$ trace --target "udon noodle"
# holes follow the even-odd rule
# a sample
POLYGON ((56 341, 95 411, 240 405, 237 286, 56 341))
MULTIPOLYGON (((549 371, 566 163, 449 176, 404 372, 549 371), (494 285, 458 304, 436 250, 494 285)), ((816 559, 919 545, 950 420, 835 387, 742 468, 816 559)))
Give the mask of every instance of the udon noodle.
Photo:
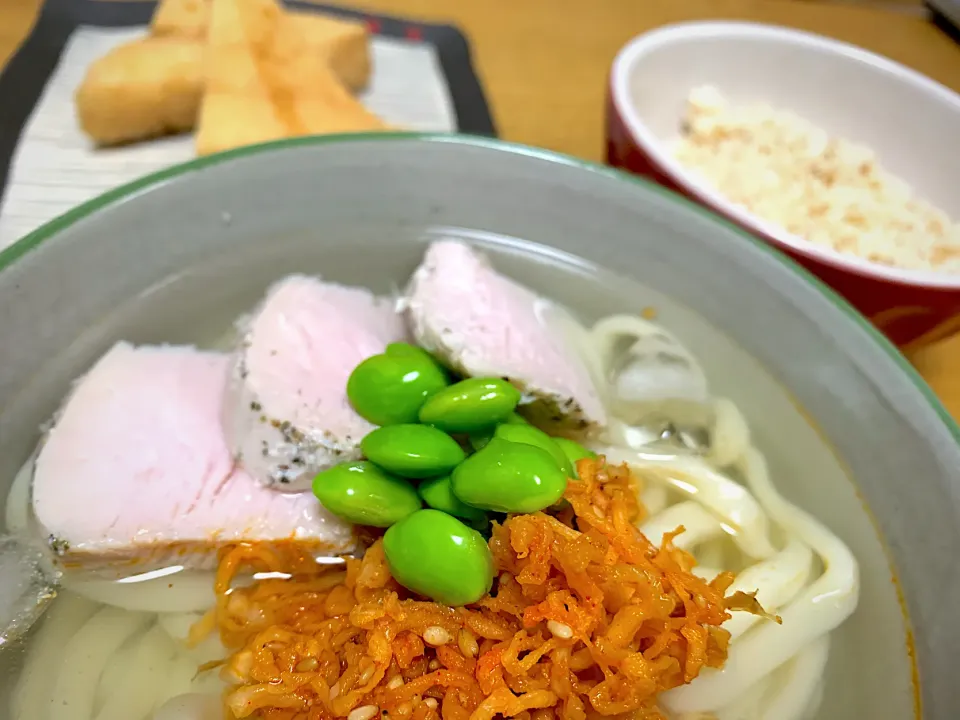
MULTIPOLYGON (((830 633, 854 611, 858 597, 858 566, 849 549, 826 527, 779 495, 739 408, 730 400, 710 397, 705 373, 692 355, 662 327, 637 317, 617 314, 586 328, 570 322, 570 332, 590 365, 615 422, 606 436, 592 447, 612 464, 626 463, 642 482, 642 502, 649 513, 640 528, 654 545, 682 524, 685 530, 674 543, 693 554, 699 565, 694 571, 707 580, 726 570, 737 575, 731 591, 754 591, 765 610, 782 616, 781 626, 740 610, 724 626, 732 635, 725 667, 705 670, 691 683, 664 693, 659 700, 673 720, 716 718, 720 720, 798 720, 812 716, 820 701, 830 633)), ((191 650, 185 642, 190 628, 214 602, 212 574, 172 570, 117 582, 64 576, 64 589, 28 645, 24 666, 12 696, 12 720, 214 720, 222 717, 221 694, 225 688, 214 672, 197 673, 200 665, 227 655, 215 636, 191 650)), ((28 467, 13 485, 8 502, 7 526, 13 532, 30 533, 28 467)))
MULTIPOLYGON (((731 633, 730 651, 723 670, 707 669, 692 684, 669 691, 660 700, 678 718, 692 718, 707 711, 721 718, 793 719, 812 716, 820 700, 822 675, 828 652, 828 633, 842 623, 856 608, 859 586, 858 566, 851 552, 834 534, 807 513, 788 502, 774 489, 762 454, 752 445, 747 424, 735 404, 723 398, 712 401, 712 420, 702 452, 653 453, 632 441, 629 425, 619 427, 620 443, 594 448, 614 463, 626 462, 650 489, 643 499, 652 515, 640 528, 654 544, 667 532, 682 524, 688 531, 677 538, 678 546, 693 552, 705 578, 726 569, 738 573, 732 590, 754 590, 766 611, 779 613, 784 624, 757 623, 758 617, 739 611, 725 626, 731 633), (675 503, 664 502, 666 493, 674 496, 675 503)), ((674 397, 689 397, 705 385, 703 370, 676 340, 656 325, 632 316, 613 316, 595 325, 584 348, 611 348, 625 336, 641 347, 652 339, 667 371, 665 380, 683 385, 684 370, 691 380, 674 397)), ((610 352, 596 360, 594 369, 608 377, 610 352)), ((615 394, 617 385, 607 383, 615 394)))

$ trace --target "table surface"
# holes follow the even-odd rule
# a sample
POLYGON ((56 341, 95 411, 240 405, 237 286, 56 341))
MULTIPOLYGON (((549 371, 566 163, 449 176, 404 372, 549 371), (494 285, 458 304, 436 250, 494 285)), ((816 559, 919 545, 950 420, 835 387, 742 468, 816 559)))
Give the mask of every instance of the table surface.
MULTIPOLYGON (((960 92, 960 47, 915 13, 896 13, 865 7, 862 0, 836 4, 794 0, 521 0, 343 0, 343 5, 426 20, 450 21, 460 27, 471 40, 474 58, 503 139, 539 146, 596 161, 601 159, 603 95, 607 72, 615 53, 629 38, 647 29, 671 22, 703 18, 745 19, 789 25, 848 41, 889 56, 960 92)), ((953 414, 960 420, 960 335, 918 352, 913 362, 953 414)), ((0 0, 0 65, 5 64, 30 29, 41 0, 0 0)))

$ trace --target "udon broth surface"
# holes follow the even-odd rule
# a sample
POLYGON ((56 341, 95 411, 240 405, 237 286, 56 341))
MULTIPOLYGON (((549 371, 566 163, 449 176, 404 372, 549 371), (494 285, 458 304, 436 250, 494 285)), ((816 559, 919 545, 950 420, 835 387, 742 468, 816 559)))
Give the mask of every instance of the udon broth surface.
MULTIPOLYGON (((820 519, 847 543, 860 563, 862 587, 859 607, 850 620, 833 633, 821 718, 912 717, 915 708, 912 670, 906 645, 907 629, 882 545, 841 464, 774 377, 718 331, 675 302, 632 281, 545 248, 509 238, 480 235, 460 230, 436 229, 436 237, 456 236, 480 243, 499 269, 574 310, 587 323, 607 314, 656 309, 656 319, 684 342, 707 370, 713 394, 734 399, 752 427, 756 443, 766 455, 774 483, 785 496, 820 519), (883 693, 871 689, 882 676, 883 693)), ((3 410, 23 419, 16 437, 5 437, 0 445, 0 488, 4 497, 17 467, 28 457, 36 441, 38 426, 50 417, 73 380, 119 337, 135 343, 191 343, 209 347, 223 344, 237 318, 254 306, 269 283, 290 272, 311 273, 342 283, 364 285, 384 294, 400 289, 420 259, 423 247, 366 237, 342 237, 333 242, 306 244, 300 236, 264 241, 254 256, 240 255, 172 277, 130 300, 95 326, 79 333, 68 350, 42 367, 13 403, 3 410)), ((24 648, 13 647, 0 650, 0 716, 5 716, 24 648)))

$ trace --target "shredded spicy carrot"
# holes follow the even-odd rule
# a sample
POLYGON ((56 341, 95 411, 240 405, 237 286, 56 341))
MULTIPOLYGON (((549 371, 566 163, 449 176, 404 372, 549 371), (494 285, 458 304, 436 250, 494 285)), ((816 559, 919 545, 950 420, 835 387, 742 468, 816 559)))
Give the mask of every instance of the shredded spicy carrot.
POLYGON ((578 461, 579 480, 567 484, 565 508, 554 514, 515 515, 494 527, 490 543, 497 573, 491 593, 474 605, 456 609, 415 598, 392 579, 379 541, 374 543, 360 560, 348 559, 345 571, 326 570, 309 559, 253 545, 234 546, 223 555, 216 580, 217 607, 197 628, 198 635, 215 625, 225 645, 233 651, 220 673, 232 685, 225 698, 228 717, 271 720, 371 720, 379 716, 416 720, 488 720, 498 716, 535 720, 583 720, 627 714, 634 720, 663 718, 655 702, 659 693, 695 679, 704 666, 719 667, 725 660, 729 634, 719 626, 730 617, 727 610, 744 600, 723 597, 733 578, 726 572, 708 583, 692 574, 693 558, 672 545, 673 533, 657 549, 633 525, 641 513, 635 481, 625 467, 608 467, 602 459, 578 461), (291 573, 293 578, 262 580, 248 587, 230 587, 240 569, 291 573))

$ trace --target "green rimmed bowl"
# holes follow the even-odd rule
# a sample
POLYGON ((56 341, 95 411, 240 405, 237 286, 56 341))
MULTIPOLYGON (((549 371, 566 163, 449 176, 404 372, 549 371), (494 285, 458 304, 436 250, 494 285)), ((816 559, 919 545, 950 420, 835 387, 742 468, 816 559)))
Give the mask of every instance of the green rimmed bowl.
MULTIPOLYGON (((857 313, 796 266, 743 232, 675 195, 620 174, 540 151, 483 140, 444 136, 366 135, 288 141, 210 157, 160 173, 100 198, 49 224, 0 255, 0 490, 5 490, 71 381, 114 341, 215 343, 239 312, 253 305, 270 282, 289 272, 308 272, 386 292, 406 280, 430 238, 454 235, 481 243, 504 270, 578 310, 586 318, 651 306, 705 364, 716 392, 738 401, 770 461, 776 483, 788 497, 817 515, 850 545, 862 565, 860 608, 835 635, 820 718, 909 718, 920 711, 930 718, 960 718, 960 684, 952 679, 960 626, 952 609, 960 604, 960 433, 915 371, 857 313)), ((0 703, 9 689, 10 675, 0 670, 0 703)), ((0 650, 0 664, 17 660, 0 650)))

